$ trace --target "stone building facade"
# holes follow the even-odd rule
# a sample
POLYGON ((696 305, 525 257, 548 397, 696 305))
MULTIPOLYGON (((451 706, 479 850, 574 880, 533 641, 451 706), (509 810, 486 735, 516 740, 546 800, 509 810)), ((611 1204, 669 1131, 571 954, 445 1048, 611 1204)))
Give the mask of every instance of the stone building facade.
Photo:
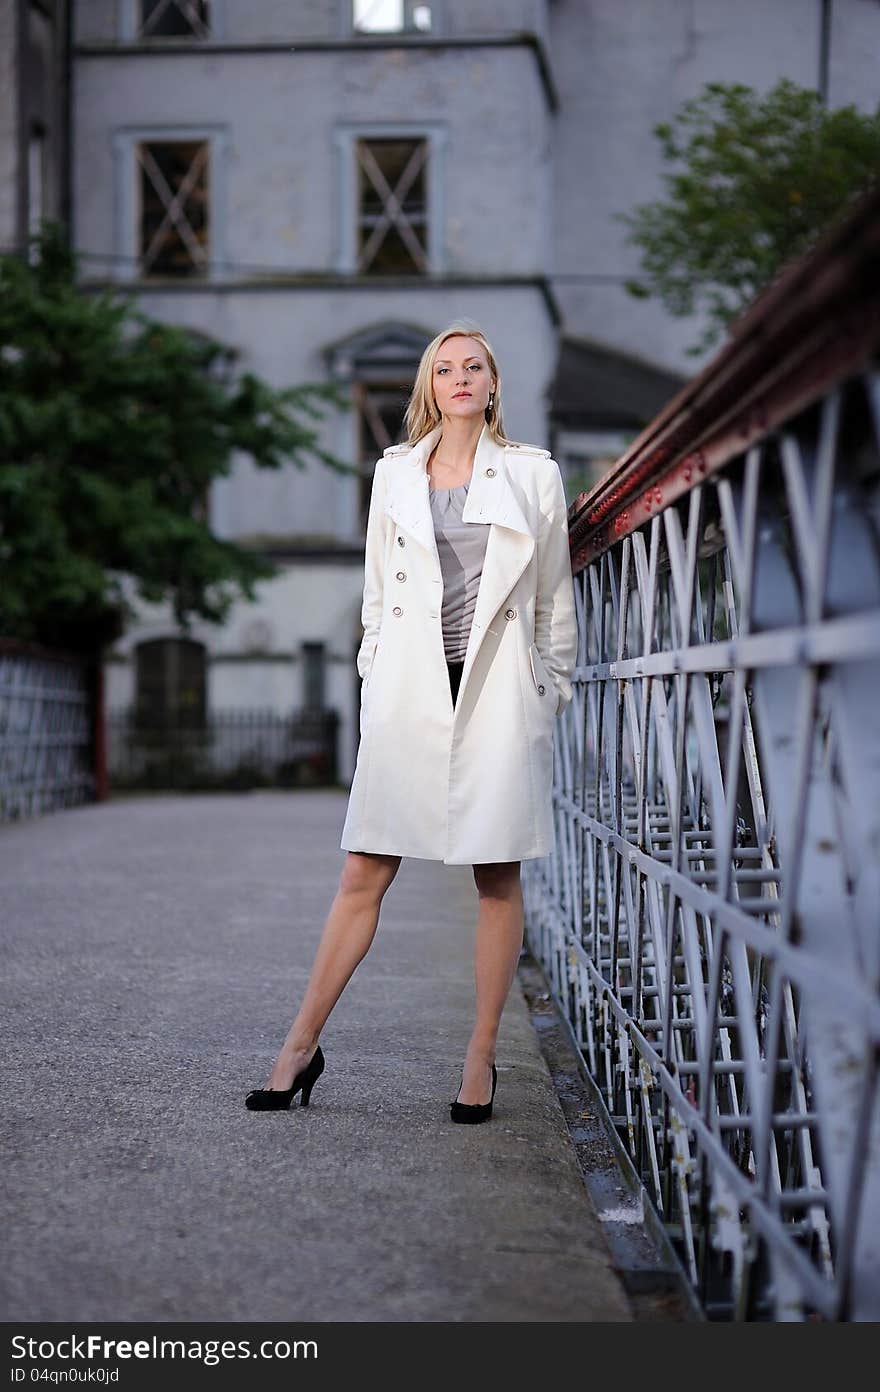
MULTIPOLYGON (((321 441, 360 470, 345 478, 322 468, 259 474, 242 458, 209 500, 217 533, 262 547, 283 564, 283 574, 221 626, 202 625, 194 632, 213 708, 327 706, 340 712, 340 776, 350 775, 357 743, 357 673, 364 522, 373 460, 399 436, 402 410, 422 348, 447 321, 464 315, 484 328, 501 358, 506 426, 512 437, 550 447, 567 474, 572 495, 614 458, 696 366, 683 352, 695 329, 626 294, 624 283, 638 268, 614 215, 662 191, 659 148, 651 128, 710 79, 746 81, 763 90, 784 75, 827 90, 828 100, 876 107, 880 5, 869 0, 628 0, 253 0, 76 0, 73 6, 72 227, 86 286, 121 282, 148 313, 234 345, 243 363, 277 386, 333 379, 351 390, 352 409, 327 415, 321 441)), ((145 608, 108 663, 110 705, 125 706, 136 696, 139 649, 154 689, 185 680, 168 611, 145 608)))

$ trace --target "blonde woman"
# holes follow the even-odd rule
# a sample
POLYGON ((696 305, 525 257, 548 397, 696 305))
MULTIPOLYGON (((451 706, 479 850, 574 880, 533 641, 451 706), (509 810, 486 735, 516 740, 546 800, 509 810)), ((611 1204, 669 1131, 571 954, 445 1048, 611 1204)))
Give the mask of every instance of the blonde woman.
POLYGON ((265 1087, 249 1093, 245 1104, 254 1111, 287 1107, 298 1092, 304 1107, 325 1064, 318 1036, 375 934, 383 899, 404 856, 472 866, 480 906, 475 948, 476 1010, 457 1097, 449 1106, 452 1121, 477 1122, 490 1118, 496 1086, 495 1049, 502 1011, 514 977, 524 935, 520 861, 549 854, 553 840, 551 791, 554 722, 570 699, 577 640, 565 497, 560 471, 547 450, 507 439, 502 427, 500 368, 484 333, 466 324, 453 324, 426 346, 406 413, 407 444, 389 447, 375 465, 367 527, 362 613, 360 743, 340 844, 347 854, 302 1002, 265 1087))

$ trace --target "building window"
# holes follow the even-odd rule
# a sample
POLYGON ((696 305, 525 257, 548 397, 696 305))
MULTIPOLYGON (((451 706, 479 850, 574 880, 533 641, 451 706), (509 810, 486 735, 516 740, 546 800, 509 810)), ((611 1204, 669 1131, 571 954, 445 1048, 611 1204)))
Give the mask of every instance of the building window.
POLYGON ((204 645, 194 640, 182 638, 165 638, 141 642, 136 649, 136 724, 143 729, 171 725, 190 728, 204 728, 206 721, 206 658, 204 645))
POLYGON ((324 710, 326 700, 326 645, 322 642, 303 642, 302 647, 303 671, 303 684, 302 688, 303 708, 310 711, 324 710))
POLYGON ((355 33, 382 33, 407 31, 432 32, 432 5, 406 0, 352 0, 352 22, 355 33))
POLYGON ((140 275, 191 276, 205 273, 209 259, 209 143, 205 140, 170 140, 166 141, 139 141, 136 147, 140 194, 138 250, 138 267, 140 275))
POLYGON ((403 418, 411 388, 404 383, 389 381, 357 381, 352 384, 352 397, 358 417, 358 456, 361 468, 358 503, 359 528, 361 535, 365 534, 375 461, 388 446, 399 442, 403 431, 403 418))
POLYGON ((387 319, 361 328, 325 344, 321 350, 330 380, 346 386, 353 404, 352 435, 347 438, 344 449, 358 465, 357 488, 352 487, 350 523, 352 536, 364 537, 375 462, 388 446, 400 443, 405 439, 404 415, 421 357, 434 332, 433 326, 422 328, 409 322, 387 319))
POLYGON ((120 126, 113 134, 116 225, 114 274, 120 279, 160 277, 185 283, 195 278, 222 279, 225 273, 225 174, 230 149, 229 130, 224 126, 120 126))
POLYGON ((442 274, 445 269, 444 161, 448 131, 445 121, 418 121, 411 124, 394 121, 372 123, 337 121, 333 136, 338 158, 339 239, 334 259, 338 272, 376 277, 396 275, 419 276, 442 274))
POLYGON ((140 0, 140 11, 137 38, 205 38, 210 36, 209 0, 140 0))
POLYGON ((368 275, 425 273, 428 269, 427 173, 428 143, 426 139, 403 139, 361 138, 356 141, 358 180, 358 226, 357 271, 368 275))

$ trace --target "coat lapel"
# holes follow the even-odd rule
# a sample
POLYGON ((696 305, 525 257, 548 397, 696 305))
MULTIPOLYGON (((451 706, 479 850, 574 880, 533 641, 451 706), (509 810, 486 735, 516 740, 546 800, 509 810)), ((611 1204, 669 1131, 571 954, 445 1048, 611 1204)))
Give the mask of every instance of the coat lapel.
MULTIPOLYGON (((484 634, 529 563, 536 547, 536 538, 524 514, 507 466, 507 448, 496 444, 485 424, 476 448, 471 482, 462 514, 463 522, 491 524, 485 557, 455 711, 461 710, 463 692, 484 634)), ((391 448, 397 467, 389 471, 385 510, 402 529, 431 554, 437 578, 443 580, 436 544, 426 468, 427 460, 443 429, 439 424, 410 449, 391 448)))

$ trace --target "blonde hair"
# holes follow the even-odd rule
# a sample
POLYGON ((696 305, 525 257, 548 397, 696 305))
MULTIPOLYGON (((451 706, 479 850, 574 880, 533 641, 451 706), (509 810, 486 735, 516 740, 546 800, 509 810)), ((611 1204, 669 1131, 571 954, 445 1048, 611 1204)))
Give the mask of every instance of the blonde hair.
POLYGON ((462 320, 453 323, 436 336, 427 346, 422 355, 404 417, 408 445, 413 446, 441 422, 442 416, 435 402, 433 388, 433 368, 441 345, 452 336, 467 336, 478 342, 484 350, 495 385, 492 404, 486 408, 485 417, 491 437, 499 446, 515 443, 506 437, 503 430, 501 399, 501 377, 495 356, 486 337, 478 327, 462 320))

